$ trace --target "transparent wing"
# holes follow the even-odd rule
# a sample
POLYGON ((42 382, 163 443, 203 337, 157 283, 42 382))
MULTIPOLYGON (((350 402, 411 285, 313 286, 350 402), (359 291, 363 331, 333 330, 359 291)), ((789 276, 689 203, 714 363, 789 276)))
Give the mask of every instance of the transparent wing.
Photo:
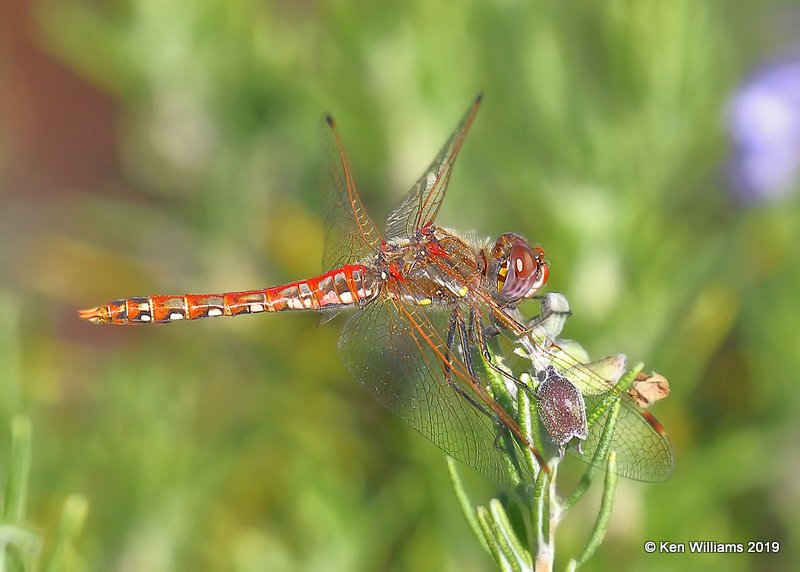
MULTIPOLYGON (((620 408, 609 450, 616 450, 618 464, 617 473, 633 480, 656 482, 666 481, 672 474, 674 469, 674 456, 671 444, 659 422, 648 412, 642 410, 625 395, 621 395, 623 402, 620 408)), ((571 447, 569 451, 589 464, 600 440, 608 415, 607 410, 589 429, 589 434, 582 448, 582 453, 571 447)), ((585 397, 587 413, 600 404, 603 396, 585 397)))
POLYGON ((377 249, 381 241, 381 236, 364 209, 357 192, 356 187, 335 122, 331 117, 326 115, 321 126, 323 150, 321 181, 322 189, 323 218, 325 226, 325 242, 323 258, 324 269, 328 270, 361 260, 370 255, 377 249))
POLYGON ((457 127, 431 164, 412 188, 398 207, 394 209, 387 219, 386 236, 392 238, 413 236, 417 229, 434 221, 445 195, 452 169, 461 146, 478 110, 482 96, 478 96, 471 107, 465 114, 457 127))
MULTIPOLYGON (((358 312, 346 324, 339 342, 340 354, 354 376, 372 392, 385 406, 451 456, 498 482, 510 483, 503 452, 494 445, 498 431, 495 424, 447 383, 444 372, 445 342, 449 324, 449 314, 441 309, 404 306, 390 299, 378 299, 358 312)), ((453 370, 463 371, 463 354, 450 357, 453 370)))
POLYGON ((577 386, 584 396, 588 419, 598 406, 606 409, 589 428, 589 434, 583 445, 583 453, 573 452, 585 461, 590 462, 606 425, 610 400, 621 400, 620 407, 610 447, 617 451, 617 474, 636 480, 660 482, 669 479, 674 469, 674 455, 670 441, 662 427, 652 414, 640 408, 625 391, 621 391, 611 380, 605 380, 588 366, 577 361, 555 344, 546 349, 537 345, 538 356, 536 370, 544 364, 551 364, 577 386))
MULTIPOLYGON (((663 428, 653 415, 639 407, 630 397, 610 380, 604 379, 585 364, 581 363, 555 343, 545 347, 530 335, 526 335, 519 339, 505 329, 497 339, 501 354, 508 362, 513 362, 512 371, 524 371, 533 365, 534 373, 545 369, 550 365, 572 382, 583 393, 588 419, 598 407, 603 407, 601 415, 589 426, 588 437, 582 445, 582 454, 570 446, 571 452, 586 462, 591 462, 606 423, 611 400, 621 400, 617 421, 610 446, 617 451, 617 474, 636 480, 660 482, 667 480, 674 470, 674 455, 671 443, 663 428), (514 354, 521 344, 525 349, 526 359, 514 354)), ((480 304, 488 315, 497 315, 503 312, 487 295, 480 298, 480 304)))
POLYGON ((659 422, 648 412, 640 408, 627 393, 623 392, 609 380, 603 379, 596 373, 570 356, 555 344, 546 349, 530 339, 535 348, 534 367, 537 371, 551 365, 568 378, 583 393, 588 418, 597 407, 604 407, 605 411, 589 428, 589 433, 580 453, 570 448, 572 452, 585 461, 590 462, 597 447, 607 419, 610 400, 620 400, 621 404, 610 447, 617 451, 617 473, 630 479, 659 482, 668 479, 674 469, 674 454, 668 437, 659 422))

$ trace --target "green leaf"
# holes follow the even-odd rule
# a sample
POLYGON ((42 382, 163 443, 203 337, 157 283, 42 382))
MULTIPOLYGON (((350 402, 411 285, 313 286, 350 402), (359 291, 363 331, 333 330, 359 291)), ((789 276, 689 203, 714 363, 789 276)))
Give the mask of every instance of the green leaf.
POLYGON ((485 549, 489 551, 484 534, 478 521, 475 514, 475 510, 470 502, 465 490, 460 476, 458 472, 455 460, 448 456, 447 459, 448 470, 458 503, 464 516, 473 532, 485 549))
MULTIPOLYGON (((571 508, 583 495, 591 485, 601 466, 605 464, 611 442, 613 438, 621 402, 617 397, 609 402, 610 408, 602 434, 591 462, 570 496, 566 500, 564 504, 564 510, 571 508)), ((617 385, 623 387, 630 385, 643 368, 643 363, 638 365, 621 377, 617 385)), ((598 417, 592 416, 595 422, 598 417)))
POLYGON ((581 555, 578 560, 579 565, 584 563, 592 556, 603 540, 609 524, 614 502, 617 481, 618 477, 616 471, 617 467, 616 458, 616 452, 612 450, 608 457, 608 463, 606 469, 606 476, 604 490, 599 513, 591 535, 585 546, 581 555))
POLYGON ((20 523, 24 522, 27 497, 27 490, 30 470, 31 454, 31 427, 30 420, 23 416, 15 416, 12 420, 12 438, 11 455, 5 493, 5 501, 3 509, 3 521, 11 523, 20 523))
POLYGON ((514 556, 516 561, 524 569, 530 569, 532 565, 531 555, 525 548, 520 541, 509 520, 506 512, 501 502, 497 499, 491 499, 490 504, 490 512, 498 529, 502 534, 514 556))
POLYGON ((504 571, 515 572, 521 572, 522 569, 511 548, 489 511, 485 507, 481 506, 477 508, 477 517, 489 548, 489 550, 498 566, 504 571))
POLYGON ((48 572, 59 572, 68 569, 72 554, 74 542, 82 528, 88 512, 88 501, 81 495, 72 495, 65 501, 54 542, 54 546, 48 562, 44 568, 48 572))

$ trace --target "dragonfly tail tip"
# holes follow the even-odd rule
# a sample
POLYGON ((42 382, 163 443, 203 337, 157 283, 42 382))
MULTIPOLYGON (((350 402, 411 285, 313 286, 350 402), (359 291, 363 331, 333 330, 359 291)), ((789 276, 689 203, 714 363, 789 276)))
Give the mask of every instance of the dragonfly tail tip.
POLYGON ((106 323, 109 321, 108 310, 104 307, 95 307, 87 309, 82 309, 78 311, 79 317, 84 320, 94 323, 106 323))

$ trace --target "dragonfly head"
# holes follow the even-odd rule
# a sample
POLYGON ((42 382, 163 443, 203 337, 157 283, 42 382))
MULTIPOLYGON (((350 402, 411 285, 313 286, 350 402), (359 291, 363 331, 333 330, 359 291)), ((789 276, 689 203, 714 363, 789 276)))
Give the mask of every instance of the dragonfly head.
POLYGON ((543 287, 548 278, 549 272, 544 250, 539 247, 531 247, 523 237, 514 233, 504 233, 497 240, 492 248, 488 279, 496 281, 496 296, 504 302, 514 302, 531 297, 543 287))

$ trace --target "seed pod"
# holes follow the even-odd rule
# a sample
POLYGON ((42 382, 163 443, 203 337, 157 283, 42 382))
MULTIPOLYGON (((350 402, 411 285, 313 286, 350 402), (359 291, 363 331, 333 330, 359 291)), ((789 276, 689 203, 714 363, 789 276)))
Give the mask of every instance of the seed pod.
POLYGON ((557 372, 551 365, 544 370, 537 372, 537 377, 541 382, 536 390, 537 406, 540 418, 545 428, 558 447, 561 456, 563 456, 565 445, 574 437, 584 440, 588 437, 588 430, 586 416, 586 409, 583 396, 577 387, 565 377, 557 372))

